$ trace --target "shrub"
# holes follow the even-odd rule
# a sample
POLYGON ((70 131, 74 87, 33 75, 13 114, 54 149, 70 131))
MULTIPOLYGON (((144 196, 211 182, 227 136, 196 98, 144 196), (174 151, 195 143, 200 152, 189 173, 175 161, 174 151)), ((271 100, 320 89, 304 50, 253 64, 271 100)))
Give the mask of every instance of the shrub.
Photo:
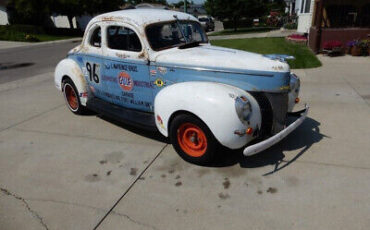
POLYGON ((298 28, 298 27, 297 23, 288 23, 284 25, 284 27, 285 29, 294 30, 298 28))

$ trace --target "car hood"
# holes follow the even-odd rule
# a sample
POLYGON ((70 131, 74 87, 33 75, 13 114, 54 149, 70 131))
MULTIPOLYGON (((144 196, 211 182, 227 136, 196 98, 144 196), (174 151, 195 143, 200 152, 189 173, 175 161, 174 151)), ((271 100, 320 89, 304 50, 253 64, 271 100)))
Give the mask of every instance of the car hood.
POLYGON ((276 60, 273 58, 254 53, 220 47, 210 45, 201 45, 196 47, 184 49, 174 48, 158 52, 158 53, 153 56, 152 61, 156 62, 159 65, 171 65, 181 67, 193 67, 222 70, 243 70, 275 72, 289 72, 290 68, 288 64, 280 60, 276 60))

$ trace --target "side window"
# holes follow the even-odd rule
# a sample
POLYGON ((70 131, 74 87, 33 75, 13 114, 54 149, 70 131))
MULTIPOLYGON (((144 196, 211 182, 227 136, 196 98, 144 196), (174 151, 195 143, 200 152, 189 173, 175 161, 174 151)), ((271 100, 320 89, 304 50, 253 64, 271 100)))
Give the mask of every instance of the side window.
POLYGON ((92 46, 100 48, 101 46, 101 28, 99 27, 97 27, 93 32, 90 38, 90 45, 92 45, 92 46))
POLYGON ((111 49, 126 51, 139 52, 143 49, 142 48, 140 40, 136 33, 132 30, 131 29, 119 26, 109 26, 107 30, 107 35, 108 47, 111 49))

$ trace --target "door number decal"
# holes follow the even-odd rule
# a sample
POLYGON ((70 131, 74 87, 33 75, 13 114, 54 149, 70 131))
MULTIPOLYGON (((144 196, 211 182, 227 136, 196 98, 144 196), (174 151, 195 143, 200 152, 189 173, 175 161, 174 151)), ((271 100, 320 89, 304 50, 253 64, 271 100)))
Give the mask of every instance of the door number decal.
POLYGON ((91 64, 88 61, 86 64, 86 69, 88 73, 89 80, 92 82, 93 81, 98 84, 99 84, 100 80, 100 65, 95 63, 91 64))

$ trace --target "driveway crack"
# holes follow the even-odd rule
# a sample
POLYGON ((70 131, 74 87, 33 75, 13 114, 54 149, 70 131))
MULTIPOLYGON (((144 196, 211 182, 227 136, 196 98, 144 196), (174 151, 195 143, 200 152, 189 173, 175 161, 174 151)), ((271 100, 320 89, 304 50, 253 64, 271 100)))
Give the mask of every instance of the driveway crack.
MULTIPOLYGON (((154 162, 161 154, 166 148, 168 145, 167 143, 158 153, 153 159, 147 166, 138 176, 135 180, 129 187, 122 195, 114 204, 111 208, 103 217, 94 228, 94 230, 95 230, 99 227, 109 214, 113 212, 114 209, 125 196, 133 187, 136 183, 143 175, 154 162)), ((128 217, 127 215, 126 219, 128 217)))
POLYGON ((128 215, 120 213, 113 211, 112 210, 111 214, 123 217, 127 219, 131 222, 138 225, 149 228, 155 230, 156 230, 158 229, 153 226, 140 222, 134 219, 128 215))
POLYGON ((31 209, 31 208, 28 203, 25 199, 13 193, 12 193, 6 189, 2 188, 0 188, 0 190, 3 194, 14 197, 16 199, 20 201, 25 205, 27 210, 31 213, 32 216, 37 219, 40 224, 47 230, 49 230, 49 229, 45 223, 42 218, 35 210, 31 209))

